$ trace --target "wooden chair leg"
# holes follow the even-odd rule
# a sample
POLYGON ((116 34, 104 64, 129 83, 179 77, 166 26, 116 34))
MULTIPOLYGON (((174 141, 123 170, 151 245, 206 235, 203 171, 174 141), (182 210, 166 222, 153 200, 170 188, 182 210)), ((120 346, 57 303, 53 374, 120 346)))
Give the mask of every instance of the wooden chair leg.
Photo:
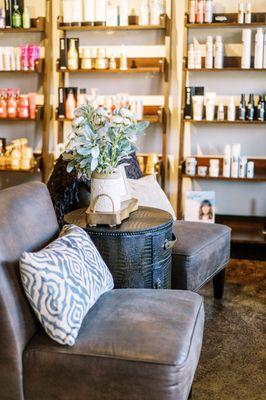
POLYGON ((213 279, 213 283, 214 297, 219 300, 222 299, 224 291, 225 275, 225 269, 222 269, 213 279))
POLYGON ((188 400, 191 399, 192 399, 192 386, 189 394, 188 400))

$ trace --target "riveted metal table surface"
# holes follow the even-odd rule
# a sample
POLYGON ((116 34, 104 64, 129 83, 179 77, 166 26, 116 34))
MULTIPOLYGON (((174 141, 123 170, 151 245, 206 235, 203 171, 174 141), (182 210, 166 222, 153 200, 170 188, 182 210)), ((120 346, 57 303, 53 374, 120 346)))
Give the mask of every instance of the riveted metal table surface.
POLYGON ((131 214, 129 219, 123 222, 119 227, 113 228, 106 226, 88 227, 86 221, 85 208, 74 211, 66 215, 64 219, 66 224, 74 224, 84 229, 90 236, 113 275, 116 288, 171 288, 171 278, 172 258, 171 249, 173 245, 172 227, 173 221, 170 214, 162 210, 146 207, 140 207, 138 210, 131 214))

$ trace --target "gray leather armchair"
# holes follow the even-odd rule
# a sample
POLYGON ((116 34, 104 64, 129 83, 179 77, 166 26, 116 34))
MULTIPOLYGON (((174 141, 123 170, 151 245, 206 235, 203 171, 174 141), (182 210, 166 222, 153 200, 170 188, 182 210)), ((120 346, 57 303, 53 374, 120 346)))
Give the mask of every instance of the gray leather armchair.
POLYGON ((39 183, 31 183, 0 191, 0 393, 1 400, 129 400, 184 400, 188 398, 201 350, 204 320, 203 300, 200 296, 189 291, 147 290, 114 290, 103 295, 87 315, 75 346, 71 348, 59 345, 51 340, 44 332, 33 314, 24 294, 20 280, 18 261, 23 251, 35 251, 43 247, 58 235, 58 225, 52 204, 46 186, 39 183))

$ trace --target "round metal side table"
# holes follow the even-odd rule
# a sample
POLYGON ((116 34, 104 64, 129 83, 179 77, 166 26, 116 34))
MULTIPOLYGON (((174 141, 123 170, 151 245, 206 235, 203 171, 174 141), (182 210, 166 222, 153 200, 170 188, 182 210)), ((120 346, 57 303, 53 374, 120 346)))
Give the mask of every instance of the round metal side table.
POLYGON ((172 217, 169 213, 158 209, 145 207, 140 207, 138 210, 131 214, 129 219, 125 221, 117 228, 111 228, 107 226, 88 227, 86 223, 85 209, 76 210, 66 215, 64 219, 66 224, 74 224, 84 229, 90 236, 110 270, 113 276, 116 288, 149 288, 158 289, 162 288, 171 289, 172 250, 175 240, 172 233, 172 226, 173 222, 172 217))

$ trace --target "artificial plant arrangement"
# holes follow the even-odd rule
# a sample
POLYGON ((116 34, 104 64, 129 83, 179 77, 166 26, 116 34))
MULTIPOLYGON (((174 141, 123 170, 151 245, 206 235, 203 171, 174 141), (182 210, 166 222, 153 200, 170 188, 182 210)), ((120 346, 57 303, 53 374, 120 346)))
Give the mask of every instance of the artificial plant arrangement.
POLYGON ((137 139, 145 130, 150 123, 144 121, 138 122, 133 112, 126 108, 117 109, 112 112, 103 107, 94 107, 93 102, 89 102, 76 109, 75 114, 72 131, 64 152, 63 157, 68 162, 66 171, 71 172, 74 168, 79 176, 85 176, 91 179, 91 208, 94 208, 95 199, 102 196, 97 205, 97 211, 107 212, 120 210, 121 205, 121 174, 117 171, 117 167, 122 164, 126 165, 126 163, 132 153, 136 151, 137 147, 136 143, 137 139))

